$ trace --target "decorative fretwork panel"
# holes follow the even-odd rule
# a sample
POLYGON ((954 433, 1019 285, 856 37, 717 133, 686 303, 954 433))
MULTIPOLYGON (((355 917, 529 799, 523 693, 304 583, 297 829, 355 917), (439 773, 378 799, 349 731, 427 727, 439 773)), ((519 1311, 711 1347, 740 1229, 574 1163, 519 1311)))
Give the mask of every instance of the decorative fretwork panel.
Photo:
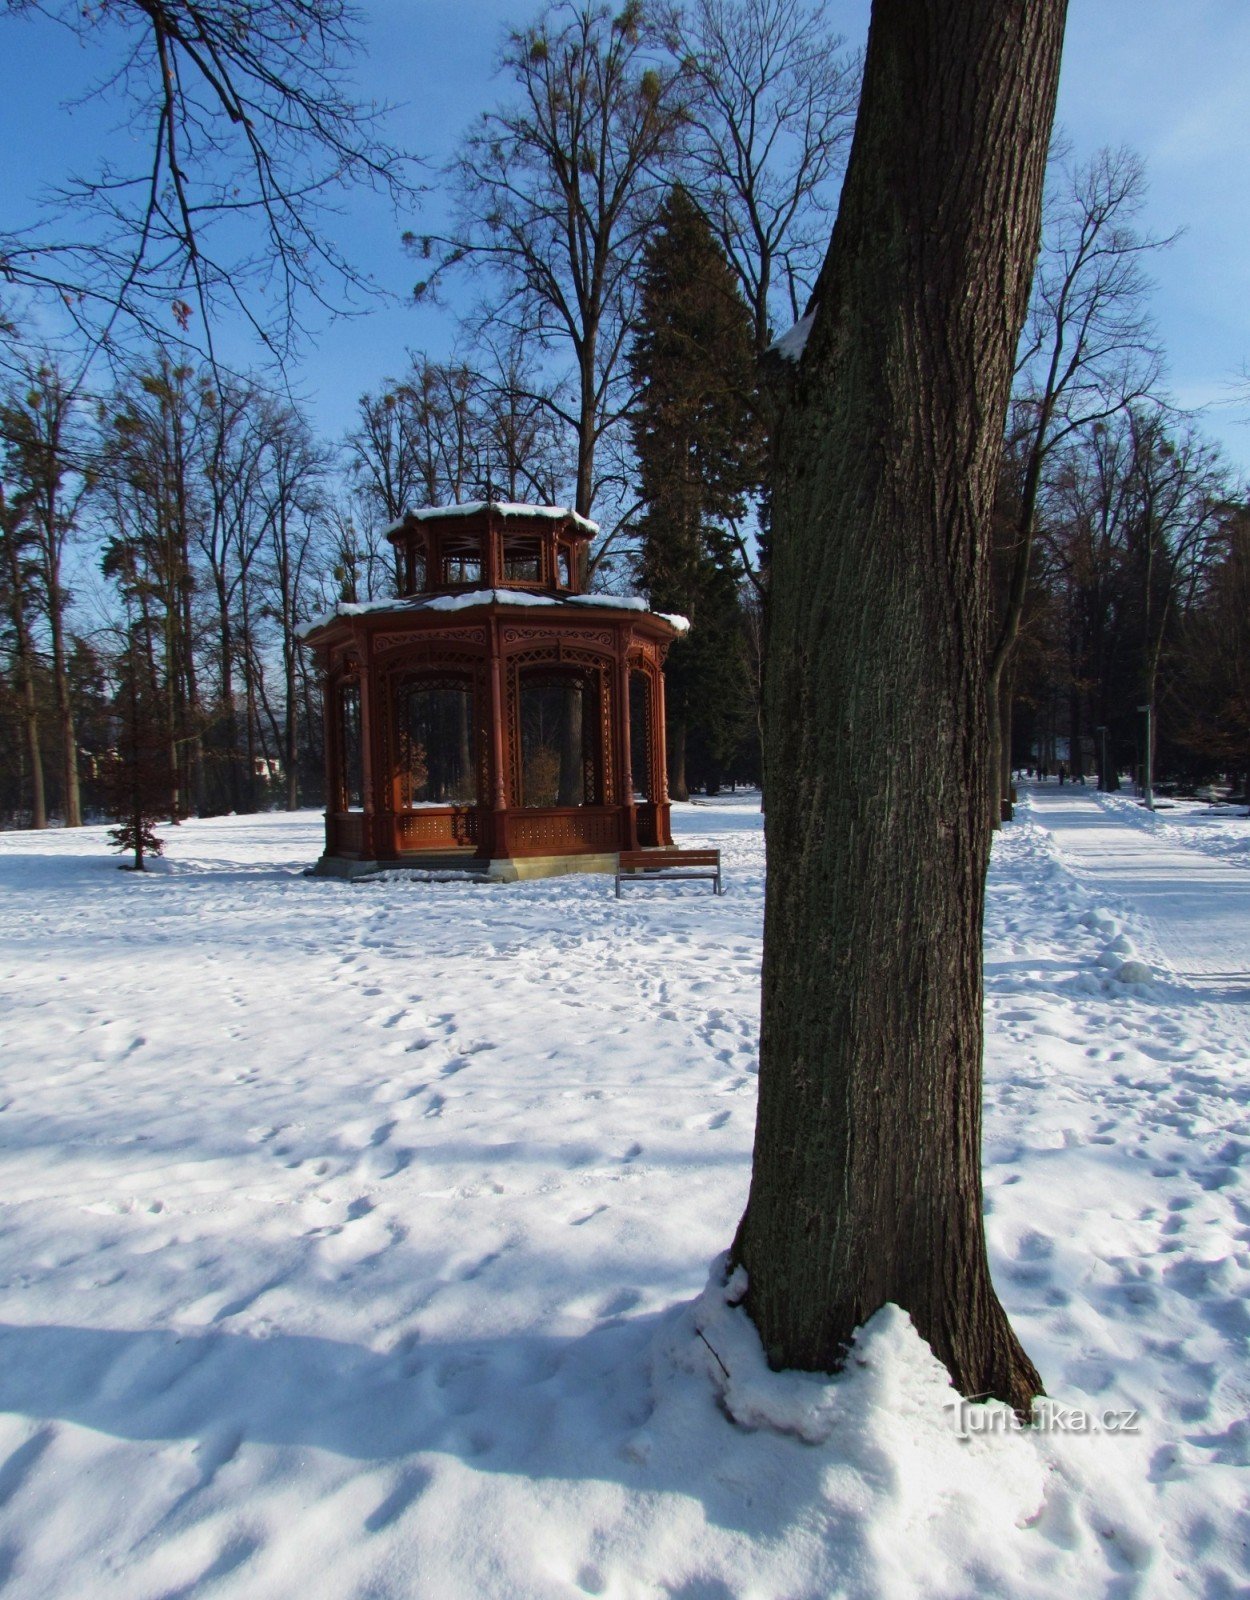
POLYGON ((576 852, 611 852, 620 849, 620 820, 617 811, 595 808, 580 808, 576 810, 541 811, 523 811, 514 816, 509 825, 510 846, 516 854, 540 855, 576 852))
POLYGON ((469 808, 457 808, 446 810, 428 810, 398 814, 394 819, 396 848, 401 851, 413 851, 456 848, 476 845, 480 837, 478 812, 469 808))
POLYGON ((560 627, 558 637, 553 639, 552 628, 508 624, 501 628, 500 637, 505 649, 532 644, 536 641, 547 641, 546 646, 540 653, 544 660, 558 661, 568 659, 571 654, 565 650, 566 644, 573 646, 572 655, 579 655, 578 646, 597 646, 606 651, 613 650, 614 638, 611 629, 560 627))
POLYGON ((414 655, 424 657, 436 650, 439 662, 445 662, 448 657, 447 645, 474 645, 484 648, 486 643, 486 630, 481 627, 466 627, 454 629, 424 630, 418 634, 411 632, 377 633, 372 640, 374 655, 402 648, 408 648, 414 655))

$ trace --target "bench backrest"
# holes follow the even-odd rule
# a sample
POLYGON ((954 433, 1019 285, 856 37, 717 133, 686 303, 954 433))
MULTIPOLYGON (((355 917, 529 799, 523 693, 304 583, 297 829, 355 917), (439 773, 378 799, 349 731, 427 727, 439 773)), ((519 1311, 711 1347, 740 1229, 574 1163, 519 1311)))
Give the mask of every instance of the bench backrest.
POLYGON ((622 851, 619 856, 619 865, 622 870, 646 868, 661 869, 687 867, 720 867, 720 850, 652 850, 622 851))

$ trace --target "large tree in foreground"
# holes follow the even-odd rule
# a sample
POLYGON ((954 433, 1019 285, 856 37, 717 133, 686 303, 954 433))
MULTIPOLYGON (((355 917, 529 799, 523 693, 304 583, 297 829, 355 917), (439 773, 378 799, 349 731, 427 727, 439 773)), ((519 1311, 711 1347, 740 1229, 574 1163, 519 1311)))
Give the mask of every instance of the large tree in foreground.
POLYGON ((770 795, 759 1111, 751 1192, 733 1252, 749 1273, 747 1305, 773 1366, 835 1370, 856 1328, 888 1301, 902 1305, 965 1395, 996 1395, 1024 1411, 1041 1386, 991 1287, 983 1230, 981 1185, 982 913, 989 840, 986 688, 989 519, 1016 343, 1028 303, 1066 0, 874 0, 858 122, 838 219, 813 301, 811 330, 779 414, 765 736, 770 795))

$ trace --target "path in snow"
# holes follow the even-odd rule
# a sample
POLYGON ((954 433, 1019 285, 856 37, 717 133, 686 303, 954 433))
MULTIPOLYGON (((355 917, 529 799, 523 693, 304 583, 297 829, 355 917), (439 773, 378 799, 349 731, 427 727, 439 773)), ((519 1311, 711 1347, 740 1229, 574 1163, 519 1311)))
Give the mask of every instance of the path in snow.
POLYGON ((1153 832, 1129 825, 1117 812, 1107 810, 1081 789, 1036 790, 1032 808, 1037 821, 1044 826, 1078 878, 1101 894, 1128 902, 1145 920, 1155 948, 1151 953, 1185 983, 1214 1003, 1250 1003, 1250 874, 1243 866, 1176 843, 1153 832))

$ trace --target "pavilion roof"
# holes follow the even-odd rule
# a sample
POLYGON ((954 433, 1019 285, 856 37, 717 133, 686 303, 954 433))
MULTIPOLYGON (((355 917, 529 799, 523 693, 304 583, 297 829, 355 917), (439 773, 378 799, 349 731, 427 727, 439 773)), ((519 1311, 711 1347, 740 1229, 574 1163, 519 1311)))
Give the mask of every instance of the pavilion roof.
POLYGON ((638 595, 596 594, 570 594, 553 596, 527 591, 494 588, 358 602, 340 601, 332 608, 312 619, 297 631, 302 639, 337 619, 378 613, 407 614, 426 612, 453 612, 493 603, 521 608, 576 608, 597 607, 653 614, 671 625, 679 633, 688 632, 690 625, 688 619, 677 614, 651 613, 647 601, 638 595))
POLYGON ((599 525, 569 508, 514 502, 481 501, 422 508, 406 512, 404 516, 384 530, 384 538, 400 533, 410 522, 465 518, 490 512, 504 518, 525 518, 570 521, 582 532, 591 537, 599 532, 599 525))

